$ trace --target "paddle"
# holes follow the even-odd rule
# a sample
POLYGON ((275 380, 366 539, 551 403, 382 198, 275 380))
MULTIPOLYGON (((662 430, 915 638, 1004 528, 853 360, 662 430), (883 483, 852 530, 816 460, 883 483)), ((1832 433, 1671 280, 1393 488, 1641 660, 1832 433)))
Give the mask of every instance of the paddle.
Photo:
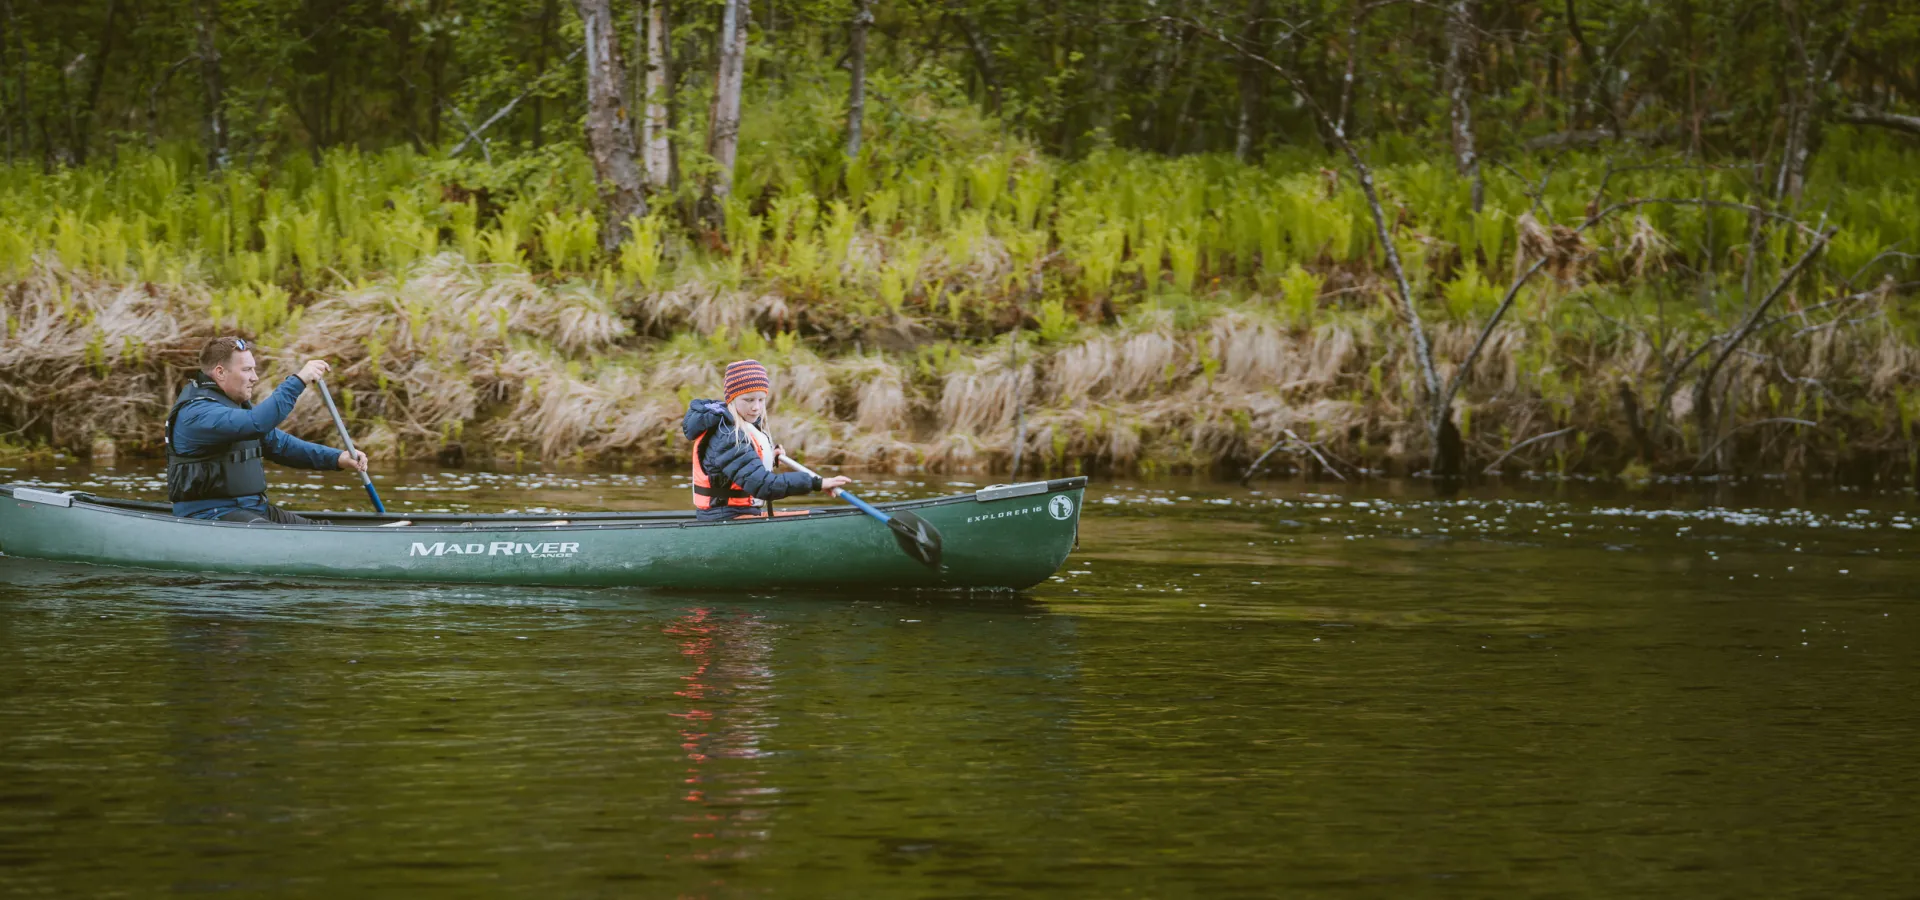
MULTIPOLYGON (((315 383, 319 387, 326 406, 336 425, 339 434, 345 444, 346 450, 350 456, 356 452, 343 420, 323 379, 316 379, 315 383)), ((385 514, 385 508, 368 473, 363 470, 359 473, 366 491, 378 513, 385 514)))
MULTIPOLYGON (((901 549, 916 560, 932 568, 939 569, 942 557, 942 536, 936 528, 915 514, 907 511, 883 512, 841 487, 832 493, 888 526, 901 549)), ((818 474, 782 453, 777 459, 796 470, 817 478, 818 474)))

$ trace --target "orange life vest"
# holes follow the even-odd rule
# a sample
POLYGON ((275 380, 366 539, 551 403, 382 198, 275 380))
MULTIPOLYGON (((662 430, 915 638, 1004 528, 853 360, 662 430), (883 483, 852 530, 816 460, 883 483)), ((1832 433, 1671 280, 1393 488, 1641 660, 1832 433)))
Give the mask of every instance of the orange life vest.
MULTIPOLYGON (((693 444, 691 471, 693 502, 696 510, 706 510, 718 505, 733 507, 763 507, 765 502, 748 494, 736 482, 716 487, 702 466, 702 453, 706 440, 715 433, 710 430, 696 438, 693 444)), ((758 429, 741 429, 763 462, 772 457, 772 449, 758 429)))

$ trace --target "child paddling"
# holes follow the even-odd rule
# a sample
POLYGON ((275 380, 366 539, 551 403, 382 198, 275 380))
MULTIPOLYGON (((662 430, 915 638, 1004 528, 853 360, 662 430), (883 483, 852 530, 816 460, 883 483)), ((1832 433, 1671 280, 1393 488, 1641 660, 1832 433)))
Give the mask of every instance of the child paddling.
POLYGON ((844 475, 824 478, 808 473, 774 471, 782 448, 766 435, 766 413, 772 391, 767 367, 754 360, 741 360, 727 365, 724 382, 725 403, 702 399, 693 400, 683 420, 683 433, 692 443, 693 502, 700 520, 711 521, 768 515, 768 501, 824 490, 831 491, 852 482, 844 475))

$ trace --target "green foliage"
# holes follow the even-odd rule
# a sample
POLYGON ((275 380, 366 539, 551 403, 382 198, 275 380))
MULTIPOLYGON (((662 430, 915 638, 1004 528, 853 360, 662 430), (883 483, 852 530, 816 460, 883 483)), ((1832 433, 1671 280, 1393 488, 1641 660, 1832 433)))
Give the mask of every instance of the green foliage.
POLYGON ((1067 339, 1077 330, 1078 323, 1075 317, 1065 309, 1064 304, 1055 298, 1043 301, 1036 314, 1036 324, 1041 340, 1048 342, 1057 342, 1067 339))
POLYGON ((1482 321, 1494 310, 1504 294, 1503 287, 1491 283, 1481 274, 1478 264, 1470 260, 1464 264, 1455 279, 1444 284, 1441 289, 1448 315, 1456 321, 1482 321))
POLYGON ((643 289, 651 289, 657 286, 663 250, 663 232, 666 225, 658 214, 643 219, 634 217, 627 222, 630 238, 620 247, 619 256, 621 272, 629 282, 643 289))
POLYGON ((1310 320, 1317 306, 1318 298, 1325 280, 1296 263, 1289 268, 1280 279, 1281 307, 1288 319, 1297 323, 1305 323, 1310 320))

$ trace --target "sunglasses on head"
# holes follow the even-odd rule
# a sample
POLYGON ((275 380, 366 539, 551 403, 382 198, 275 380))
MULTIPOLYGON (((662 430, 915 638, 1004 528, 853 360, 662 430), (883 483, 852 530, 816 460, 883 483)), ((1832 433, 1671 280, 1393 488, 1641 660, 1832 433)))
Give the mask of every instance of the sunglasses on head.
POLYGON ((234 339, 234 349, 237 351, 244 351, 249 350, 249 344, 245 339, 236 337, 234 339))

